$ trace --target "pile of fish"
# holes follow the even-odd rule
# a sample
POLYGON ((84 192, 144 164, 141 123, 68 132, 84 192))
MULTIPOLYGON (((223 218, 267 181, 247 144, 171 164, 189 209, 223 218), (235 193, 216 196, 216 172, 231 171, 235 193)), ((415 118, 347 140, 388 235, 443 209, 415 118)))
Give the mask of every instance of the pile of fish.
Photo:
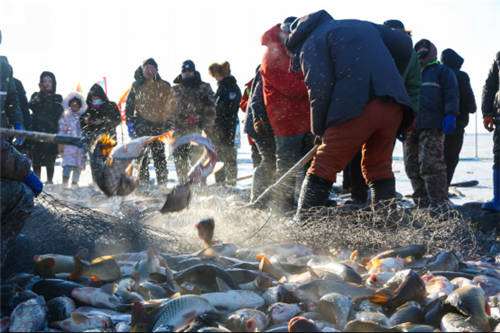
POLYGON ((423 331, 500 331, 500 257, 480 257, 473 260, 462 260, 452 252, 442 252, 434 256, 426 255, 425 245, 415 245, 385 251, 370 257, 362 257, 356 252, 330 250, 316 254, 311 248, 295 243, 273 244, 251 249, 214 241, 215 220, 208 218, 195 225, 203 249, 195 253, 180 255, 161 253, 151 248, 139 253, 123 253, 86 260, 87 252, 84 248, 74 255, 42 254, 34 256, 33 273, 18 274, 2 282, 0 331, 4 332, 35 331, 196 331, 200 332, 255 331, 279 332, 392 331, 402 332, 423 331))

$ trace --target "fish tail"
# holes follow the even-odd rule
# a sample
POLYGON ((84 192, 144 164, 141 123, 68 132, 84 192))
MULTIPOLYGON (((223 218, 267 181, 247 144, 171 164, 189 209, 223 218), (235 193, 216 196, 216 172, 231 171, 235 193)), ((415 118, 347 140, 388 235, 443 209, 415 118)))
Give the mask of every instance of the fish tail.
POLYGON ((388 302, 388 296, 383 293, 379 291, 377 291, 374 296, 373 296, 368 299, 374 303, 384 303, 388 302))

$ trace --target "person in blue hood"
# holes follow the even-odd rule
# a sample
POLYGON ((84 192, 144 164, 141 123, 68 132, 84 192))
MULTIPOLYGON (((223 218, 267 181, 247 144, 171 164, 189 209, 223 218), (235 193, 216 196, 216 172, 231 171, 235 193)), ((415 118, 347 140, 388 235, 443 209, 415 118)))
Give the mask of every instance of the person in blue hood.
POLYGON ((398 130, 405 130, 413 120, 412 104, 404 85, 402 77, 411 57, 412 49, 411 39, 405 34, 385 26, 358 20, 334 20, 324 9, 296 20, 292 23, 291 32, 287 41, 287 47, 294 56, 294 67, 302 70, 308 90, 311 108, 311 128, 314 134, 322 140, 315 140, 320 144, 303 184, 295 219, 302 220, 306 217, 306 210, 313 207, 326 205, 332 185, 336 180, 336 174, 346 166, 360 148, 362 148, 362 167, 363 175, 372 192, 372 204, 395 198, 395 180, 392 171, 392 156, 393 146, 398 130))

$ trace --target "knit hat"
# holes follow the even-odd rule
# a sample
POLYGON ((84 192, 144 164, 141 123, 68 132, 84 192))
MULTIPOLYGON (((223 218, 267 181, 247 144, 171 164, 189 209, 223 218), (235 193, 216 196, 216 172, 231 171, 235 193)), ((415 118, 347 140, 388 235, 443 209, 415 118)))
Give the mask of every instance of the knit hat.
POLYGON ((195 65, 193 61, 191 60, 187 60, 183 62, 181 72, 192 71, 194 72, 195 70, 195 65))
POLYGON ((291 25, 297 18, 293 16, 289 16, 291 17, 288 17, 281 23, 280 28, 283 32, 290 33, 291 31, 290 27, 291 25))
POLYGON ((384 22, 383 24, 393 29, 402 31, 408 33, 411 31, 405 29, 404 25, 400 20, 392 19, 384 22))

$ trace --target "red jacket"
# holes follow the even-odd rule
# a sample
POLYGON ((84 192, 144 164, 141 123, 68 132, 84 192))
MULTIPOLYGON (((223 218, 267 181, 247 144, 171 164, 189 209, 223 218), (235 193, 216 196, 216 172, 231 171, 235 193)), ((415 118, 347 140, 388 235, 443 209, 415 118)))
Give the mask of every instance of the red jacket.
POLYGON ((308 92, 304 80, 302 72, 291 69, 291 55, 283 44, 278 38, 278 33, 280 29, 280 23, 268 30, 261 38, 261 44, 267 46, 260 69, 263 81, 264 100, 268 116, 275 136, 289 136, 304 133, 310 131, 310 108, 308 92))

